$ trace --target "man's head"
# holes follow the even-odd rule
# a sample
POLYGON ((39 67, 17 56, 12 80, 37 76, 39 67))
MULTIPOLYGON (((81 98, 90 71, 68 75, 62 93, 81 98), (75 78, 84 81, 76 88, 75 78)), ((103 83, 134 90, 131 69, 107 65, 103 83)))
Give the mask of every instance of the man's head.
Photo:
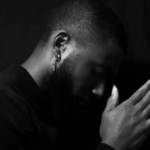
POLYGON ((37 83, 46 93, 48 95, 53 107, 55 113, 60 112, 71 102, 79 103, 83 105, 89 102, 93 96, 99 97, 103 96, 107 83, 115 76, 118 70, 124 50, 126 49, 126 37, 122 26, 119 21, 111 10, 101 2, 97 0, 64 0, 58 4, 53 6, 49 18, 49 22, 40 42, 37 48, 33 54, 27 62, 25 66, 37 83))
POLYGON ((119 20, 111 9, 105 5, 104 4, 101 0, 62 0, 64 1, 58 0, 54 0, 52 1, 51 2, 51 10, 47 13, 49 13, 48 21, 45 32, 44 33, 42 39, 45 42, 47 42, 50 36, 53 32, 53 31, 64 30, 73 38, 75 39, 78 44, 82 46, 86 46, 89 43, 97 41, 98 43, 103 44, 110 38, 114 38, 119 46, 124 50, 126 50, 127 43, 126 38, 123 27, 121 25, 119 20))

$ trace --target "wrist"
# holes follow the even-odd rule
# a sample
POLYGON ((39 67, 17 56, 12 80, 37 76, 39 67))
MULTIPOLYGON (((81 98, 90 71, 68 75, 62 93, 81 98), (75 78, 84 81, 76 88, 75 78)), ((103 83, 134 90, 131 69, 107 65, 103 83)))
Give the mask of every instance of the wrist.
POLYGON ((119 146, 112 141, 110 141, 102 140, 101 143, 104 144, 108 145, 114 149, 117 150, 122 150, 119 146))
POLYGON ((96 148, 95 150, 116 150, 114 148, 104 143, 99 143, 96 148))

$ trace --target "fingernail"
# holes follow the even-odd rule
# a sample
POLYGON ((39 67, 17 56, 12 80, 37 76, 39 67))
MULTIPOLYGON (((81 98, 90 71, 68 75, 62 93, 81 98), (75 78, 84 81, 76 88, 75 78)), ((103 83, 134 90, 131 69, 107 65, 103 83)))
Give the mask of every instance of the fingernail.
POLYGON ((112 93, 110 94, 112 94, 112 98, 115 99, 117 97, 118 91, 116 86, 114 85, 112 89, 112 93))

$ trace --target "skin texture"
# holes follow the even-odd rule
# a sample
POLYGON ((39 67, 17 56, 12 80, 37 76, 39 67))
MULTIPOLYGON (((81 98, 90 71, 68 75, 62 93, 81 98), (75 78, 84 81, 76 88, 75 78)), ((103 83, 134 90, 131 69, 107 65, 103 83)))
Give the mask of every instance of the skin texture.
POLYGON ((63 116, 63 110, 67 110, 67 108, 70 108, 70 110, 74 110, 71 108, 75 105, 79 105, 79 107, 84 107, 92 101, 95 97, 99 98, 103 96, 105 89, 105 87, 108 81, 115 76, 118 70, 122 55, 121 51, 117 45, 112 41, 114 40, 109 40, 107 45, 103 46, 101 46, 98 44, 92 44, 87 47, 86 50, 81 49, 79 53, 77 54, 73 54, 73 56, 66 59, 57 69, 55 74, 50 76, 47 86, 45 89, 47 89, 47 95, 49 96, 49 100, 52 102, 53 99, 54 112, 59 112, 59 115, 63 116))
POLYGON ((102 115, 102 121, 100 129, 100 135, 102 138, 102 143, 106 143, 111 146, 118 150, 134 149, 138 149, 144 141, 148 135, 150 130, 150 118, 149 120, 150 112, 150 91, 149 93, 150 85, 150 81, 148 81, 138 90, 128 99, 119 105, 118 104, 119 97, 118 96, 118 91, 116 87, 113 87, 113 90, 112 95, 108 100, 107 105, 102 115))
POLYGON ((116 43, 111 39, 109 40, 108 40, 107 44, 102 46, 99 44, 94 44, 88 45, 88 48, 87 48, 85 53, 82 54, 77 58, 73 73, 74 80, 74 84, 73 88, 74 94, 83 96, 88 102, 88 97, 90 97, 90 93, 92 93, 96 95, 100 98, 104 93, 106 84, 108 80, 114 77, 117 73, 122 59, 122 55, 123 55, 122 51, 116 43))
MULTIPOLYGON (((43 102, 47 106, 45 109, 51 110, 55 116, 56 120, 59 120, 68 114, 70 114, 73 106, 77 105, 82 108, 84 105, 84 107, 97 97, 101 101, 101 97, 105 94, 105 91, 107 86, 113 79, 117 73, 123 57, 123 52, 113 39, 108 39, 106 43, 102 45, 98 42, 90 43, 83 47, 78 45, 74 39, 69 34, 63 30, 53 32, 47 43, 40 42, 31 56, 22 65, 30 74, 41 89, 48 97, 48 102, 43 102), (54 70, 54 64, 59 56, 59 60, 56 64, 56 68, 54 70)), ((103 112, 100 129, 100 135, 102 139, 102 142, 111 146, 117 150, 132 149, 137 149, 141 145, 143 141, 147 136, 149 132, 149 122, 148 118, 150 110, 149 104, 150 100, 149 95, 150 82, 148 82, 130 98, 118 106, 118 92, 117 88, 112 90, 114 94, 109 98, 104 112, 103 112)), ((52 119, 47 114, 47 120, 52 119)))
POLYGON ((122 60, 123 52, 115 42, 111 39, 104 45, 97 43, 90 43, 85 47, 79 46, 73 38, 67 39, 67 34, 65 37, 64 31, 59 31, 54 33, 49 40, 45 45, 39 44, 33 53, 26 62, 23 63, 22 66, 27 69, 35 81, 47 95, 49 97, 50 105, 54 108, 52 108, 55 113, 60 115, 65 110, 73 105, 85 105, 90 102, 93 97, 99 97, 103 96, 107 82, 115 76, 119 68, 119 66, 122 60), (55 57, 60 53, 61 58, 57 65, 55 73, 53 70, 53 65, 55 61, 55 57), (64 41, 65 48, 62 48, 58 42, 63 40, 58 40, 64 38, 64 41))

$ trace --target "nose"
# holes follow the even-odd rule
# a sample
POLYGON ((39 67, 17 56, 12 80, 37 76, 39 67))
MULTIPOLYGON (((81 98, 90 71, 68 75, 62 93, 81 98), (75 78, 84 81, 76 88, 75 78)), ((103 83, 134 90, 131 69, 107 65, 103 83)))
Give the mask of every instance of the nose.
POLYGON ((105 83, 100 83, 102 84, 98 84, 92 91, 93 95, 94 93, 98 98, 103 96, 105 88, 105 83))

